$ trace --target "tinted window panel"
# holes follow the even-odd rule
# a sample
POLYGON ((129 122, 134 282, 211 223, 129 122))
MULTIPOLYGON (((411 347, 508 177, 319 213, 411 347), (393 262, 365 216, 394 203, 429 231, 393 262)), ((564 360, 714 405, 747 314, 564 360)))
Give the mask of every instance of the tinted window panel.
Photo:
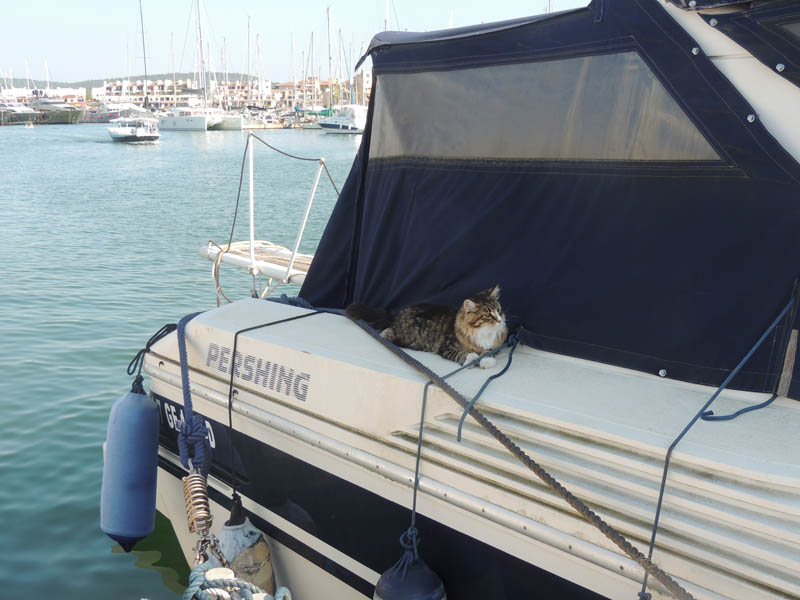
POLYGON ((438 71, 407 74, 385 74, 378 77, 373 133, 370 149, 370 157, 429 157, 459 159, 518 159, 648 161, 719 160, 719 156, 635 52, 448 71, 438 71))

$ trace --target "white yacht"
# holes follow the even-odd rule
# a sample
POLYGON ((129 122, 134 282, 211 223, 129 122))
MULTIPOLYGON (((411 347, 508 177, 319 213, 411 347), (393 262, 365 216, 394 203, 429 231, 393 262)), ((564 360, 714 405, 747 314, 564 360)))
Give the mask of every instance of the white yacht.
POLYGON ((367 107, 362 105, 350 104, 342 107, 335 112, 333 116, 321 119, 318 122, 319 127, 326 133, 339 134, 362 134, 366 123, 367 115, 367 107))
POLYGON ((156 142, 159 138, 158 122, 156 119, 142 118, 119 118, 111 120, 112 126, 107 129, 112 141, 119 142, 137 143, 144 142, 156 142))
POLYGON ((206 131, 222 123, 225 116, 223 111, 218 108, 205 108, 175 107, 169 115, 160 117, 158 125, 161 130, 180 131, 206 131))
MULTIPOLYGON (((770 600, 800 598, 800 278, 800 44, 800 3, 781 0, 594 0, 585 8, 445 31, 379 33, 369 46, 375 77, 368 120, 357 155, 315 251, 303 269, 296 268, 297 248, 257 247, 252 220, 250 243, 205 249, 216 265, 238 263, 252 274, 255 296, 212 307, 200 301, 174 332, 147 346, 143 370, 149 376, 154 504, 169 518, 189 562, 203 542, 186 527, 187 500, 199 499, 216 535, 238 497, 250 521, 267 536, 277 581, 301 599, 358 600, 383 597, 381 585, 393 564, 395 578, 423 561, 438 575, 449 600, 618 599, 770 600), (481 368, 464 368, 433 353, 398 348, 342 312, 354 301, 391 313, 410 305, 433 303, 470 310, 470 296, 497 283, 513 340, 481 368), (183 477, 204 457, 211 459, 202 484, 184 491, 183 477), (301 284, 297 298, 265 299, 282 282, 301 284), (259 275, 272 284, 255 290, 259 275)), ((438 590, 418 598, 441 600, 438 590)))

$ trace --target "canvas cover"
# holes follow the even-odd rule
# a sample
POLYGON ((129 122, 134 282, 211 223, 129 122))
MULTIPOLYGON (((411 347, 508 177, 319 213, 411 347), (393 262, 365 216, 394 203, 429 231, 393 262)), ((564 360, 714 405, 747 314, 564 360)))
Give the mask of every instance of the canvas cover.
MULTIPOLYGON (((392 310, 420 302, 459 304, 465 296, 499 282, 503 303, 523 342, 534 347, 704 384, 719 385, 791 298, 800 268, 800 168, 763 127, 751 107, 704 55, 691 53, 695 43, 655 0, 615 0, 549 16, 431 34, 381 34, 370 46, 375 78, 363 142, 318 248, 300 295, 316 306, 343 307, 354 301, 392 310)), ((792 310, 733 382, 735 388, 762 391, 777 389, 791 329, 799 326, 792 310)), ((800 367, 796 366, 790 394, 800 398, 800 367)))
POLYGON ((800 3, 796 0, 777 0, 772 2, 757 3, 747 10, 723 14, 705 14, 701 16, 705 21, 730 37, 768 67, 796 85, 800 86, 800 3))

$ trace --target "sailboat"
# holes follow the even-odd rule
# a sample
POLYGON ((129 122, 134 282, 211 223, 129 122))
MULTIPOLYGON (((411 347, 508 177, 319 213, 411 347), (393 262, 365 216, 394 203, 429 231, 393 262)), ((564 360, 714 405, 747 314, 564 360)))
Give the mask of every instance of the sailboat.
MULTIPOLYGON (((112 141, 133 143, 154 142, 159 139, 158 121, 152 118, 138 117, 122 117, 109 121, 114 124, 108 130, 112 141)), ((139 0, 140 18, 142 29, 142 38, 144 69, 144 90, 145 94, 144 103, 145 111, 148 104, 147 66, 146 65, 147 59, 143 20, 143 13, 141 0, 139 0)))
POLYGON ((164 130, 187 131, 205 131, 222 122, 224 116, 221 109, 207 106, 207 96, 205 70, 205 63, 203 51, 202 22, 200 0, 197 0, 198 36, 198 49, 199 55, 201 84, 203 88, 203 107, 174 107, 171 115, 160 117, 159 122, 159 127, 164 130))

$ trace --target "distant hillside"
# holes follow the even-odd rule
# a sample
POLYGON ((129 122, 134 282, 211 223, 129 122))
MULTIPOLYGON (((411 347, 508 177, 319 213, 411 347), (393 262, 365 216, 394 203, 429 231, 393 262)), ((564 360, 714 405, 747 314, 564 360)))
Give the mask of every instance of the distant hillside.
MULTIPOLYGON (((77 88, 84 87, 88 89, 102 86, 104 81, 113 81, 125 79, 124 76, 114 75, 116 76, 109 76, 104 79, 96 79, 73 82, 64 82, 50 81, 50 87, 64 87, 77 88)), ((161 73, 159 74, 148 74, 147 78, 150 80, 158 80, 173 79, 173 73, 161 73)), ((175 74, 175 78, 179 80, 195 78, 195 72, 180 72, 175 74)), ((25 88, 27 84, 25 79, 15 78, 11 82, 13 87, 25 88)), ((236 73, 229 73, 227 76, 230 81, 234 81, 247 78, 246 74, 236 73)), ((35 80, 35 84, 41 89, 48 87, 46 82, 42 80, 35 80)), ((215 74, 211 73, 211 77, 216 76, 216 79, 221 80, 225 79, 225 74, 219 72, 215 74)), ((131 75, 129 80, 144 80, 144 74, 139 75, 131 75)), ((0 79, 0 86, 4 83, 4 79, 0 79)))

